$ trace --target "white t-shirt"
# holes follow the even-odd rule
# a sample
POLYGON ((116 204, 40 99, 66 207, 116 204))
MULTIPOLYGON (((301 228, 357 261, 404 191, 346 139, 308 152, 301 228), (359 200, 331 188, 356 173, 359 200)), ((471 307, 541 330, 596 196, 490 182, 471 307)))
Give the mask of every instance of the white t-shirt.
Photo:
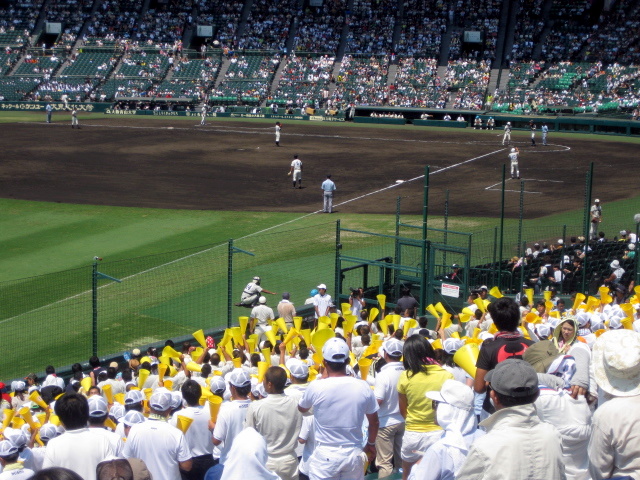
POLYGON ((302 416, 297 407, 298 402, 295 398, 282 394, 270 394, 265 398, 253 403, 248 407, 244 425, 255 428, 265 439, 267 444, 269 458, 285 455, 293 455, 298 442, 298 437, 302 423, 302 416))
POLYGON ((211 417, 209 407, 197 406, 199 407, 187 407, 173 414, 172 418, 169 420, 169 424, 175 427, 177 426, 178 415, 193 419, 191 424, 185 435, 185 438, 193 456, 211 455, 213 451, 213 445, 211 441, 211 435, 208 424, 211 417))
POLYGON ((244 428, 244 422, 248 408, 252 400, 246 400, 236 400, 229 402, 224 402, 221 406, 213 433, 214 438, 223 442, 218 446, 220 450, 220 463, 224 464, 226 460, 234 439, 244 428))
POLYGON ((405 422, 399 411, 397 384, 402 373, 405 369, 401 362, 390 362, 383 366, 376 378, 374 393, 377 400, 382 400, 378 414, 381 428, 405 422))
POLYGON ((112 444, 107 438, 87 428, 67 431, 60 436, 52 439, 47 443, 43 468, 58 467, 67 468, 75 472, 85 480, 96 480, 96 470, 98 463, 115 454, 112 444))
POLYGON ((260 304, 253 308, 251 312, 251 317, 257 319, 257 325, 263 327, 263 328, 267 326, 268 320, 276 319, 272 308, 262 304, 260 304))
POLYGON ((123 452, 125 458, 138 458, 144 461, 154 480, 181 480, 179 468, 179 462, 188 461, 192 456, 185 438, 181 431, 165 422, 151 419, 143 423, 137 424, 132 427, 123 452))
POLYGON ((89 428, 95 435, 99 435, 107 439, 111 444, 113 448, 116 457, 122 457, 122 451, 124 447, 124 443, 119 435, 114 432, 110 431, 105 428, 89 428))
POLYGON ((4 467, 4 469, 0 475, 0 480, 26 480, 30 478, 34 475, 34 471, 27 469, 21 464, 17 463, 19 464, 8 465, 4 467))
POLYGON ((58 377, 54 374, 49 374, 51 375, 47 375, 46 379, 42 382, 41 388, 48 386, 57 386, 64 390, 65 388, 65 384, 63 379, 59 377, 58 377))
POLYGON ((328 294, 322 295, 318 293, 314 297, 314 305, 317 309, 320 315, 316 315, 316 319, 319 316, 328 316, 328 309, 332 302, 331 296, 328 294))
POLYGON ((363 436, 362 427, 365 415, 377 412, 379 408, 374 393, 366 382, 352 377, 331 377, 311 382, 299 403, 302 408, 313 408, 315 437, 317 444, 323 444, 335 446, 361 446, 363 442, 363 436))

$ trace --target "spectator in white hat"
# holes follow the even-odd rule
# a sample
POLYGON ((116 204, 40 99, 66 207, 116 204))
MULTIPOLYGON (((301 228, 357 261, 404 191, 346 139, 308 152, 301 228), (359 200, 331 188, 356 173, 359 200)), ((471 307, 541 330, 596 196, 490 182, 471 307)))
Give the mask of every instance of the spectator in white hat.
MULTIPOLYGON (((296 358, 289 358, 286 362, 285 366, 289 370, 289 374, 291 383, 284 391, 285 395, 290 396, 298 403, 308 386, 309 370, 308 365, 301 360, 296 358)), ((304 456, 304 450, 309 449, 313 447, 313 436, 306 435, 301 442, 299 433, 299 443, 296 448, 296 455, 299 459, 304 456)), ((302 421, 301 432, 304 431, 308 432, 312 431, 313 416, 304 416, 302 421)), ((300 473, 306 475, 308 474, 308 471, 301 460, 299 467, 300 473)), ((281 350, 284 350, 284 345, 281 343, 281 350)))
POLYGON ((33 461, 35 466, 35 471, 41 470, 43 464, 46 451, 46 446, 50 440, 58 436, 60 432, 58 431, 58 427, 50 423, 46 423, 40 427, 39 432, 40 439, 44 445, 42 446, 34 445, 34 448, 32 450, 33 457, 33 461))
POLYGON ((197 381, 189 379, 181 387, 182 398, 187 406, 172 415, 169 424, 177 428, 178 420, 178 415, 191 419, 192 421, 189 428, 184 435, 187 443, 192 455, 192 468, 189 472, 183 473, 183 479, 188 480, 201 480, 208 469, 214 465, 213 452, 213 445, 209 428, 210 414, 208 406, 202 406, 199 402, 202 395, 202 388, 197 381))
POLYGON ((244 429, 244 422, 248 407, 251 403, 249 396, 251 389, 251 378, 247 372, 241 368, 233 370, 228 376, 229 386, 231 394, 231 402, 225 402, 221 405, 216 422, 213 426, 213 434, 212 443, 220 448, 220 455, 219 464, 225 464, 235 438, 244 429))
POLYGON ((124 427, 124 438, 128 437, 130 431, 133 426, 140 423, 145 423, 146 419, 142 413, 134 410, 130 410, 132 411, 127 412, 122 419, 122 423, 124 427))
POLYGON ((151 412, 147 421, 133 426, 127 438, 123 454, 124 458, 139 458, 145 462, 154 480, 181 480, 181 470, 187 472, 192 468, 191 452, 184 436, 180 430, 170 425, 166 421, 171 411, 172 396, 170 392, 163 388, 158 388, 149 399, 149 405, 151 412))
POLYGON ((89 406, 86 398, 80 394, 65 394, 55 402, 55 411, 66 430, 63 434, 50 440, 47 446, 43 465, 44 469, 52 467, 62 467, 73 471, 85 480, 96 480, 96 470, 97 464, 109 457, 116 454, 110 441, 87 427, 89 419, 89 406))
POLYGON ((262 341, 266 339, 264 332, 269 329, 268 322, 275 319, 274 310, 266 305, 267 301, 266 297, 260 296, 258 300, 258 305, 251 310, 250 317, 251 321, 250 330, 253 333, 258 334, 259 341, 262 341))
POLYGON ((318 289, 318 293, 313 297, 314 299, 315 317, 316 319, 323 316, 329 316, 330 310, 332 303, 332 298, 327 292, 327 286, 324 284, 319 284, 316 288, 318 289))
POLYGON ((106 402, 103 397, 99 395, 96 395, 88 398, 89 414, 89 427, 94 434, 105 437, 112 445, 116 456, 120 456, 124 447, 121 436, 105 428, 105 422, 109 415, 109 410, 106 402))
POLYGON ((5 439, 10 441, 19 451, 19 461, 28 469, 36 471, 36 463, 31 449, 27 445, 29 441, 28 434, 28 430, 24 431, 21 429, 16 429, 8 427, 2 432, 5 439))
POLYGON ((402 465, 401 455, 402 439, 405 428, 405 421, 399 409, 397 383, 405 369, 401 361, 404 343, 392 337, 382 345, 383 358, 385 363, 376 377, 374 392, 379 406, 378 414, 380 426, 376 440, 376 463, 379 479, 390 475, 402 465))
POLYGON ((599 337, 593 348, 593 369, 596 383, 611 399, 604 402, 596 411, 593 417, 593 431, 589 446, 589 472, 593 480, 626 476, 635 477, 640 471, 640 438, 637 434, 640 430, 640 333, 630 330, 624 329, 606 332, 599 337))
POLYGON ((34 475, 34 470, 26 469, 23 464, 18 461, 19 453, 18 448, 11 442, 7 440, 0 441, 0 464, 2 467, 2 473, 0 473, 0 480, 26 480, 34 475))
POLYGON ((264 377, 263 385, 268 395, 265 399, 249 405, 245 420, 245 427, 255 428, 267 441, 268 455, 267 468, 280 476, 282 480, 293 480, 298 478, 298 460, 295 452, 298 442, 298 437, 302 422, 302 416, 298 410, 296 398, 284 394, 287 377, 286 372, 281 366, 271 366, 267 371, 264 377))
POLYGON ((533 404, 539 395, 538 377, 533 367, 523 360, 510 358, 498 363, 496 367, 486 374, 485 379, 490 385, 489 395, 495 408, 496 412, 479 424, 487 430, 486 435, 475 440, 457 477, 466 480, 486 479, 499 480, 552 479, 566 480, 564 468, 560 435, 552 425, 542 422, 537 415, 533 404))
POLYGON ((236 480, 240 479, 263 480, 280 480, 280 477, 271 470, 268 466, 267 441, 253 428, 247 428, 240 432, 237 436, 230 451, 220 480, 236 480))
POLYGON ((364 478, 364 462, 362 445, 365 444, 362 426, 366 415, 368 422, 368 433, 364 450, 370 462, 374 460, 376 452, 375 445, 379 424, 377 412, 379 408, 374 394, 367 383, 346 375, 346 368, 349 363, 349 348, 344 340, 337 338, 330 338, 322 348, 323 362, 327 377, 320 381, 315 381, 310 384, 299 403, 298 409, 305 415, 313 407, 315 441, 316 447, 309 461, 309 479, 316 480, 331 478, 347 478, 357 480, 364 478))
POLYGON ((609 275, 604 279, 604 283, 614 285, 618 284, 624 275, 625 271, 620 265, 619 260, 613 260, 610 264, 611 271, 609 275))
POLYGON ((432 401, 438 425, 444 430, 440 439, 433 444, 425 453, 420 461, 412 470, 409 480, 428 478, 439 479, 454 478, 463 465, 470 447, 474 440, 484 435, 483 431, 477 429, 477 423, 474 411, 474 396, 472 388, 456 380, 446 380, 439 391, 431 391, 426 393, 426 397, 432 401))

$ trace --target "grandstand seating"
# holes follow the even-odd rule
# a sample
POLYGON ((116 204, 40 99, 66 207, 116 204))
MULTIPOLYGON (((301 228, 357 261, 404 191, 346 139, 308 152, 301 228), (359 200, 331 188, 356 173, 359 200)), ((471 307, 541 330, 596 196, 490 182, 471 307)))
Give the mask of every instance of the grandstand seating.
POLYGON ((6 101, 16 101, 21 100, 38 85, 40 80, 36 78, 23 78, 14 76, 12 77, 8 77, 0 78, 0 97, 6 101))
POLYGON ((395 106, 440 108, 445 106, 447 98, 447 87, 442 85, 440 79, 436 77, 437 63, 436 59, 416 59, 410 57, 400 59, 395 81, 390 92, 389 100, 389 104, 395 106))
POLYGON ((341 32, 344 23, 346 4, 345 0, 324 1, 320 7, 309 6, 300 20, 294 41, 294 49, 300 52, 315 52, 317 53, 328 52, 334 55, 339 45, 341 32))
POLYGON ((95 92, 97 98, 103 101, 112 101, 124 97, 142 97, 147 96, 147 90, 152 86, 152 81, 148 79, 133 79, 129 78, 124 80, 111 78, 98 87, 95 92))
POLYGON ((197 19, 197 23, 203 25, 209 25, 214 27, 214 37, 224 46, 235 47, 235 38, 239 21, 245 1, 239 0, 228 2, 223 2, 215 0, 202 0, 196 3, 197 19))
POLYGON ((393 32, 396 18, 395 13, 397 9, 397 0, 355 0, 351 15, 348 19, 349 29, 346 53, 375 55, 388 54, 392 49, 393 32))
POLYGON ((225 78, 216 91, 211 94, 217 97, 231 97, 235 98, 240 97, 253 104, 257 104, 263 99, 267 97, 273 76, 280 60, 278 55, 242 55, 233 59, 226 74, 225 78))
POLYGON ((9 72, 17 58, 18 55, 15 53, 6 53, 0 52, 0 75, 4 75, 9 72))
POLYGON ((142 52, 140 53, 127 54, 122 58, 122 63, 116 74, 121 78, 141 77, 150 78, 161 78, 165 76, 169 66, 168 58, 166 55, 154 54, 149 54, 142 52))
POLYGON ((327 56, 311 57, 294 56, 287 59, 284 68, 277 91, 273 94, 273 103, 286 104, 297 106, 301 106, 306 103, 311 105, 322 96, 322 91, 326 90, 328 94, 328 87, 335 58, 327 56))
POLYGON ((105 78, 111 71, 115 65, 116 60, 111 53, 95 52, 82 52, 77 54, 74 61, 60 72, 60 75, 67 77, 72 76, 92 77, 105 78))
POLYGON ((346 55, 342 62, 337 81, 337 87, 331 99, 335 102, 351 103, 355 102, 364 105, 372 105, 388 103, 388 57, 357 58, 346 55))
POLYGON ((251 12, 247 23, 245 32, 239 42, 239 48, 273 50, 284 51, 290 28, 293 16, 297 11, 297 0, 290 0, 283 2, 276 0, 255 0, 253 4, 251 12))

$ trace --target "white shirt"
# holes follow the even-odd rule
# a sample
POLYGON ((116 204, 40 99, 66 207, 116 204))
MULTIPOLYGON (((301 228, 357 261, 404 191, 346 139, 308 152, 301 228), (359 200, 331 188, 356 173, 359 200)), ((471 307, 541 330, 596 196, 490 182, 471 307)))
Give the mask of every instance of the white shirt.
POLYGON ((34 471, 27 469, 20 463, 4 466, 4 470, 0 474, 0 480, 26 480, 30 478, 34 475, 34 471))
POLYGON ((116 456, 111 443, 107 438, 93 432, 87 428, 67 431, 60 436, 50 440, 47 445, 43 464, 43 468, 58 467, 67 468, 75 472, 85 480, 96 480, 96 466, 108 457, 116 456))
POLYGON ((514 152, 509 154, 509 158, 511 161, 511 163, 517 163, 518 161, 518 153, 516 152, 514 152))
POLYGON ((295 172, 296 171, 302 170, 302 164, 301 160, 297 159, 294 159, 291 164, 291 168, 292 166, 295 172))
POLYGON ((245 427, 253 427, 264 437, 267 443, 268 453, 270 458, 286 455, 294 455, 302 422, 302 416, 297 407, 297 402, 295 398, 281 394, 269 394, 266 398, 250 403, 245 420, 245 427))
POLYGON ((322 295, 319 293, 314 296, 314 306, 317 307, 317 311, 320 313, 316 315, 316 319, 319 316, 328 316, 328 309, 332 302, 332 297, 328 294, 322 295))
POLYGON ((63 391, 65 388, 65 384, 63 379, 56 376, 56 374, 49 374, 43 382, 41 386, 43 388, 49 386, 57 386, 61 388, 63 391))
POLYGON ((185 435, 185 438, 193 456, 211 455, 213 451, 213 445, 211 441, 211 435, 208 424, 211 417, 209 407, 197 406, 199 407, 187 407, 173 414, 172 418, 169 420, 169 424, 175 427, 177 426, 178 415, 193 419, 191 424, 185 435))
POLYGON ((251 282, 246 286, 241 297, 244 298, 259 294, 263 290, 261 286, 253 282, 251 282))
POLYGON ((267 325, 268 320, 273 320, 275 317, 273 309, 263 304, 260 304, 253 308, 250 316, 257 319, 257 325, 264 327, 267 325))
POLYGON ((101 427, 102 428, 90 428, 90 431, 96 435, 99 435, 107 439, 111 444, 114 450, 114 455, 117 457, 122 457, 122 451, 124 447, 124 443, 119 435, 111 431, 101 427))
POLYGON ((377 412, 379 408, 375 396, 367 383, 352 377, 347 376, 343 377, 330 377, 310 383, 299 403, 302 408, 313 408, 315 437, 317 444, 323 444, 335 446, 361 446, 363 442, 363 434, 362 427, 365 415, 377 412))
POLYGON ((390 362, 383 366, 379 373, 375 378, 375 387, 374 392, 377 400, 382 400, 378 413, 381 428, 405 422, 399 411, 397 384, 402 373, 405 369, 401 362, 390 362))
POLYGON ((184 436, 181 431, 165 422, 158 420, 149 420, 145 422, 134 425, 129 433, 123 454, 125 458, 139 458, 144 461, 154 480, 181 480, 179 468, 179 462, 188 461, 192 456, 184 436))
POLYGON ((230 402, 224 402, 221 406, 213 434, 214 438, 223 442, 219 445, 220 451, 220 463, 224 465, 235 438, 243 429, 247 410, 252 400, 235 400, 230 402))

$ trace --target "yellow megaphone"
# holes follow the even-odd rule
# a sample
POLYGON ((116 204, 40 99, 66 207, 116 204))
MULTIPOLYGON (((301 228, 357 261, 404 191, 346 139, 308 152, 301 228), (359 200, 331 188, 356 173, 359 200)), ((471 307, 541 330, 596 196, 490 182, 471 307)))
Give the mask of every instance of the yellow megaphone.
POLYGON ((525 322, 534 324, 541 323, 543 319, 536 313, 532 311, 528 313, 525 317, 525 322))
POLYGON ((310 382, 316 379, 318 373, 317 369, 313 366, 310 366, 309 369, 309 374, 308 381, 310 382))
POLYGON ((441 339, 438 338, 431 343, 431 345, 434 350, 438 349, 442 350, 443 349, 443 345, 442 344, 441 339))
POLYGON ((276 338, 275 333, 272 326, 272 328, 264 331, 264 333, 273 348, 276 346, 276 338))
POLYGON ((21 429, 22 426, 26 424, 25 420, 22 418, 14 415, 12 423, 12 428, 17 429, 21 429))
POLYGON ((322 365, 323 363, 323 356, 321 351, 317 351, 319 352, 315 352, 312 357, 313 360, 316 365, 322 365))
POLYGON ((242 358, 240 357, 236 357, 232 359, 232 362, 234 366, 234 368, 241 368, 242 364, 242 358))
POLYGON ((278 328, 278 330, 281 330, 285 335, 288 331, 284 318, 280 317, 275 322, 275 323, 278 328))
POLYGON ((404 337, 407 337, 408 331, 413 328, 415 328, 418 326, 418 322, 414 319, 409 319, 404 322, 403 329, 403 333, 404 337))
POLYGON ((491 323, 487 331, 491 334, 494 335, 498 332, 498 329, 495 323, 491 323))
POLYGON ((203 349, 206 349, 207 347, 206 341, 204 333, 202 329, 200 329, 192 334, 196 341, 201 345, 203 349))
POLYGON ((160 364, 170 365, 171 363, 171 357, 163 356, 159 356, 158 359, 160 364))
POLYGON ((34 390, 29 396, 29 400, 41 407, 43 410, 47 410, 48 406, 41 397, 38 391, 34 390))
POLYGON ((330 314, 331 322, 331 328, 335 330, 338 321, 340 316, 336 313, 332 313, 330 314))
POLYGON ((447 313, 444 313, 441 320, 441 324, 440 329, 445 329, 451 326, 452 324, 452 318, 451 314, 447 313))
POLYGON ((49 419, 49 422, 55 426, 57 426, 55 427, 61 426, 61 422, 58 416, 56 415, 51 415, 49 419))
POLYGON ((440 316, 437 311, 435 307, 431 304, 427 306, 426 309, 429 313, 437 319, 439 320, 440 318, 440 316))
POLYGON ((241 334, 246 334, 247 328, 249 321, 249 317, 247 316, 240 316, 238 317, 241 334))
POLYGON ((476 364, 479 354, 479 346, 475 343, 467 343, 457 350, 453 357, 453 361, 467 373, 472 377, 475 378, 477 367, 476 369, 476 364))
POLYGON ((256 343, 255 339, 247 339, 246 342, 248 346, 248 354, 255 352, 256 343))
POLYGON ((546 290, 544 291, 543 292, 543 296, 545 301, 549 301, 551 300, 551 296, 552 292, 550 290, 546 290))
POLYGON ((598 298, 591 296, 589 296, 587 301, 586 308, 587 311, 590 312, 594 311, 600 304, 600 300, 598 298))
POLYGON ((105 396, 107 400, 107 403, 110 405, 114 403, 113 398, 112 384, 106 383, 102 385, 102 392, 105 396))
POLYGON ((527 298, 528 298, 529 304, 531 306, 533 305, 533 301, 534 289, 532 288, 525 288, 524 291, 527 298))
POLYGON ((318 319, 318 325, 323 324, 327 326, 329 326, 331 325, 331 321, 330 317, 326 316, 320 316, 318 319))
POLYGON ((270 366, 271 366, 271 349, 267 348, 263 348, 261 351, 266 363, 270 366))
POLYGON ((341 310, 343 314, 343 316, 349 313, 351 313, 351 305, 348 303, 341 303, 341 310))
POLYGON ((624 329, 628 329, 631 330, 633 329, 633 325, 634 319, 631 317, 626 317, 621 320, 621 324, 623 325, 624 329))
POLYGON ((545 312, 548 314, 553 308, 554 307, 553 302, 552 302, 549 300, 546 301, 545 302, 545 312))
POLYGON ((82 387, 87 394, 92 385, 92 381, 91 377, 87 376, 88 377, 84 377, 80 382, 82 387))
POLYGON ((371 324, 379 315, 380 311, 378 308, 374 307, 372 307, 369 312, 368 322, 371 324))
POLYGON ((165 346, 162 351, 162 356, 164 356, 174 358, 178 361, 180 361, 182 355, 170 346, 165 346))
POLYGON ((390 315, 386 318, 390 318, 393 324, 394 330, 394 332, 398 330, 399 328, 400 323, 401 319, 401 316, 397 314, 393 314, 391 315, 390 315))
POLYGON ((287 333, 287 334, 284 339, 283 342, 285 345, 287 344, 294 338, 298 335, 298 331, 295 328, 291 328, 287 333))
POLYGON ((164 380, 163 384, 162 384, 164 388, 171 391, 173 387, 173 382, 174 381, 166 379, 168 380, 164 380))
POLYGON ((309 329, 302 329, 304 330, 300 330, 300 332, 302 335, 304 339, 307 346, 308 348, 311 344, 311 330, 309 329))
POLYGON ((107 428, 111 429, 114 433, 117 427, 116 423, 108 417, 107 417, 104 422, 104 424, 107 428))
POLYGON ((609 288, 605 286, 601 286, 599 289, 600 298, 601 300, 601 304, 605 305, 610 303, 614 300, 613 299, 609 294, 609 288))
POLYGON ((329 329, 320 330, 315 332, 311 337, 311 343, 314 347, 317 352, 321 352, 322 348, 328 339, 335 337, 335 332, 329 329))
POLYGON ((388 322, 387 318, 390 316, 388 316, 384 318, 379 320, 378 323, 381 332, 384 336, 388 335, 388 322))
POLYGON ((196 360, 200 358, 204 352, 204 349, 200 347, 195 347, 193 351, 191 351, 190 355, 192 359, 196 359, 196 360))
POLYGON ((629 317, 633 317, 635 315, 635 311, 633 305, 629 303, 625 303, 620 305, 621 310, 629 317))
POLYGON ((478 339, 479 335, 481 332, 481 328, 475 327, 472 336, 473 339, 478 339))
POLYGON ((243 345, 242 332, 240 327, 232 327, 229 329, 232 338, 236 346, 243 345))
POLYGON ((386 295, 382 294, 378 294, 376 297, 378 301, 380 307, 380 311, 381 311, 384 313, 386 305, 386 295))
POLYGON ((27 407, 23 407, 18 411, 21 416, 29 426, 33 432, 38 426, 38 425, 34 420, 31 414, 30 409, 27 405, 27 407))
POLYGON ((223 337, 218 344, 219 349, 220 348, 224 348, 229 342, 232 338, 232 336, 229 328, 226 328, 224 332, 223 337))
POLYGON ((302 325, 303 317, 299 316, 294 316, 293 318, 294 328, 295 326, 296 330, 301 331, 302 329, 302 325))
POLYGON ((435 306, 436 311, 440 313, 440 314, 444 314, 448 312, 442 303, 443 302, 438 302, 435 306))
POLYGON ((498 286, 495 286, 490 289, 489 294, 495 298, 498 299, 503 297, 503 295, 500 290, 498 286))
POLYGON ((476 304, 482 313, 486 313, 486 307, 484 302, 483 299, 479 298, 477 298, 474 300, 474 304, 476 304))
POLYGON ((215 423, 217 420, 217 418, 223 399, 217 395, 213 395, 208 398, 209 404, 210 413, 211 421, 215 423))
POLYGON ((466 313, 460 313, 459 315, 459 319, 461 323, 466 323, 471 320, 471 315, 466 313))
POLYGON ((557 318, 559 319, 561 317, 560 312, 557 311, 553 311, 549 313, 549 316, 553 318, 557 318))
POLYGON ((178 415, 177 418, 177 428, 181 430, 184 435, 185 435, 193 421, 193 419, 182 415, 178 415))
POLYGON ((372 361, 372 359, 364 357, 362 357, 357 361, 360 371, 361 379, 365 381, 366 381, 372 361))
POLYGON ((258 382, 262 382, 264 378, 264 376, 270 365, 266 362, 258 362, 258 377, 257 375, 258 382))
POLYGON ((191 371, 192 372, 201 372, 202 370, 202 365, 199 364, 193 361, 191 362, 189 362, 186 366, 187 370, 191 371))
POLYGON ((125 393, 118 393, 113 395, 114 398, 114 402, 116 402, 122 405, 126 404, 125 403, 125 393))
POLYGON ((150 374, 150 371, 146 369, 139 369, 138 374, 138 388, 142 389, 146 381, 150 374))
POLYGON ((584 294, 580 293, 576 293, 574 302, 572 308, 574 311, 578 309, 578 308, 583 302, 586 298, 586 296, 584 294))
POLYGON ((345 316, 345 320, 343 323, 343 330, 345 334, 345 336, 350 333, 353 332, 354 327, 357 321, 357 317, 351 314, 349 314, 345 316))

